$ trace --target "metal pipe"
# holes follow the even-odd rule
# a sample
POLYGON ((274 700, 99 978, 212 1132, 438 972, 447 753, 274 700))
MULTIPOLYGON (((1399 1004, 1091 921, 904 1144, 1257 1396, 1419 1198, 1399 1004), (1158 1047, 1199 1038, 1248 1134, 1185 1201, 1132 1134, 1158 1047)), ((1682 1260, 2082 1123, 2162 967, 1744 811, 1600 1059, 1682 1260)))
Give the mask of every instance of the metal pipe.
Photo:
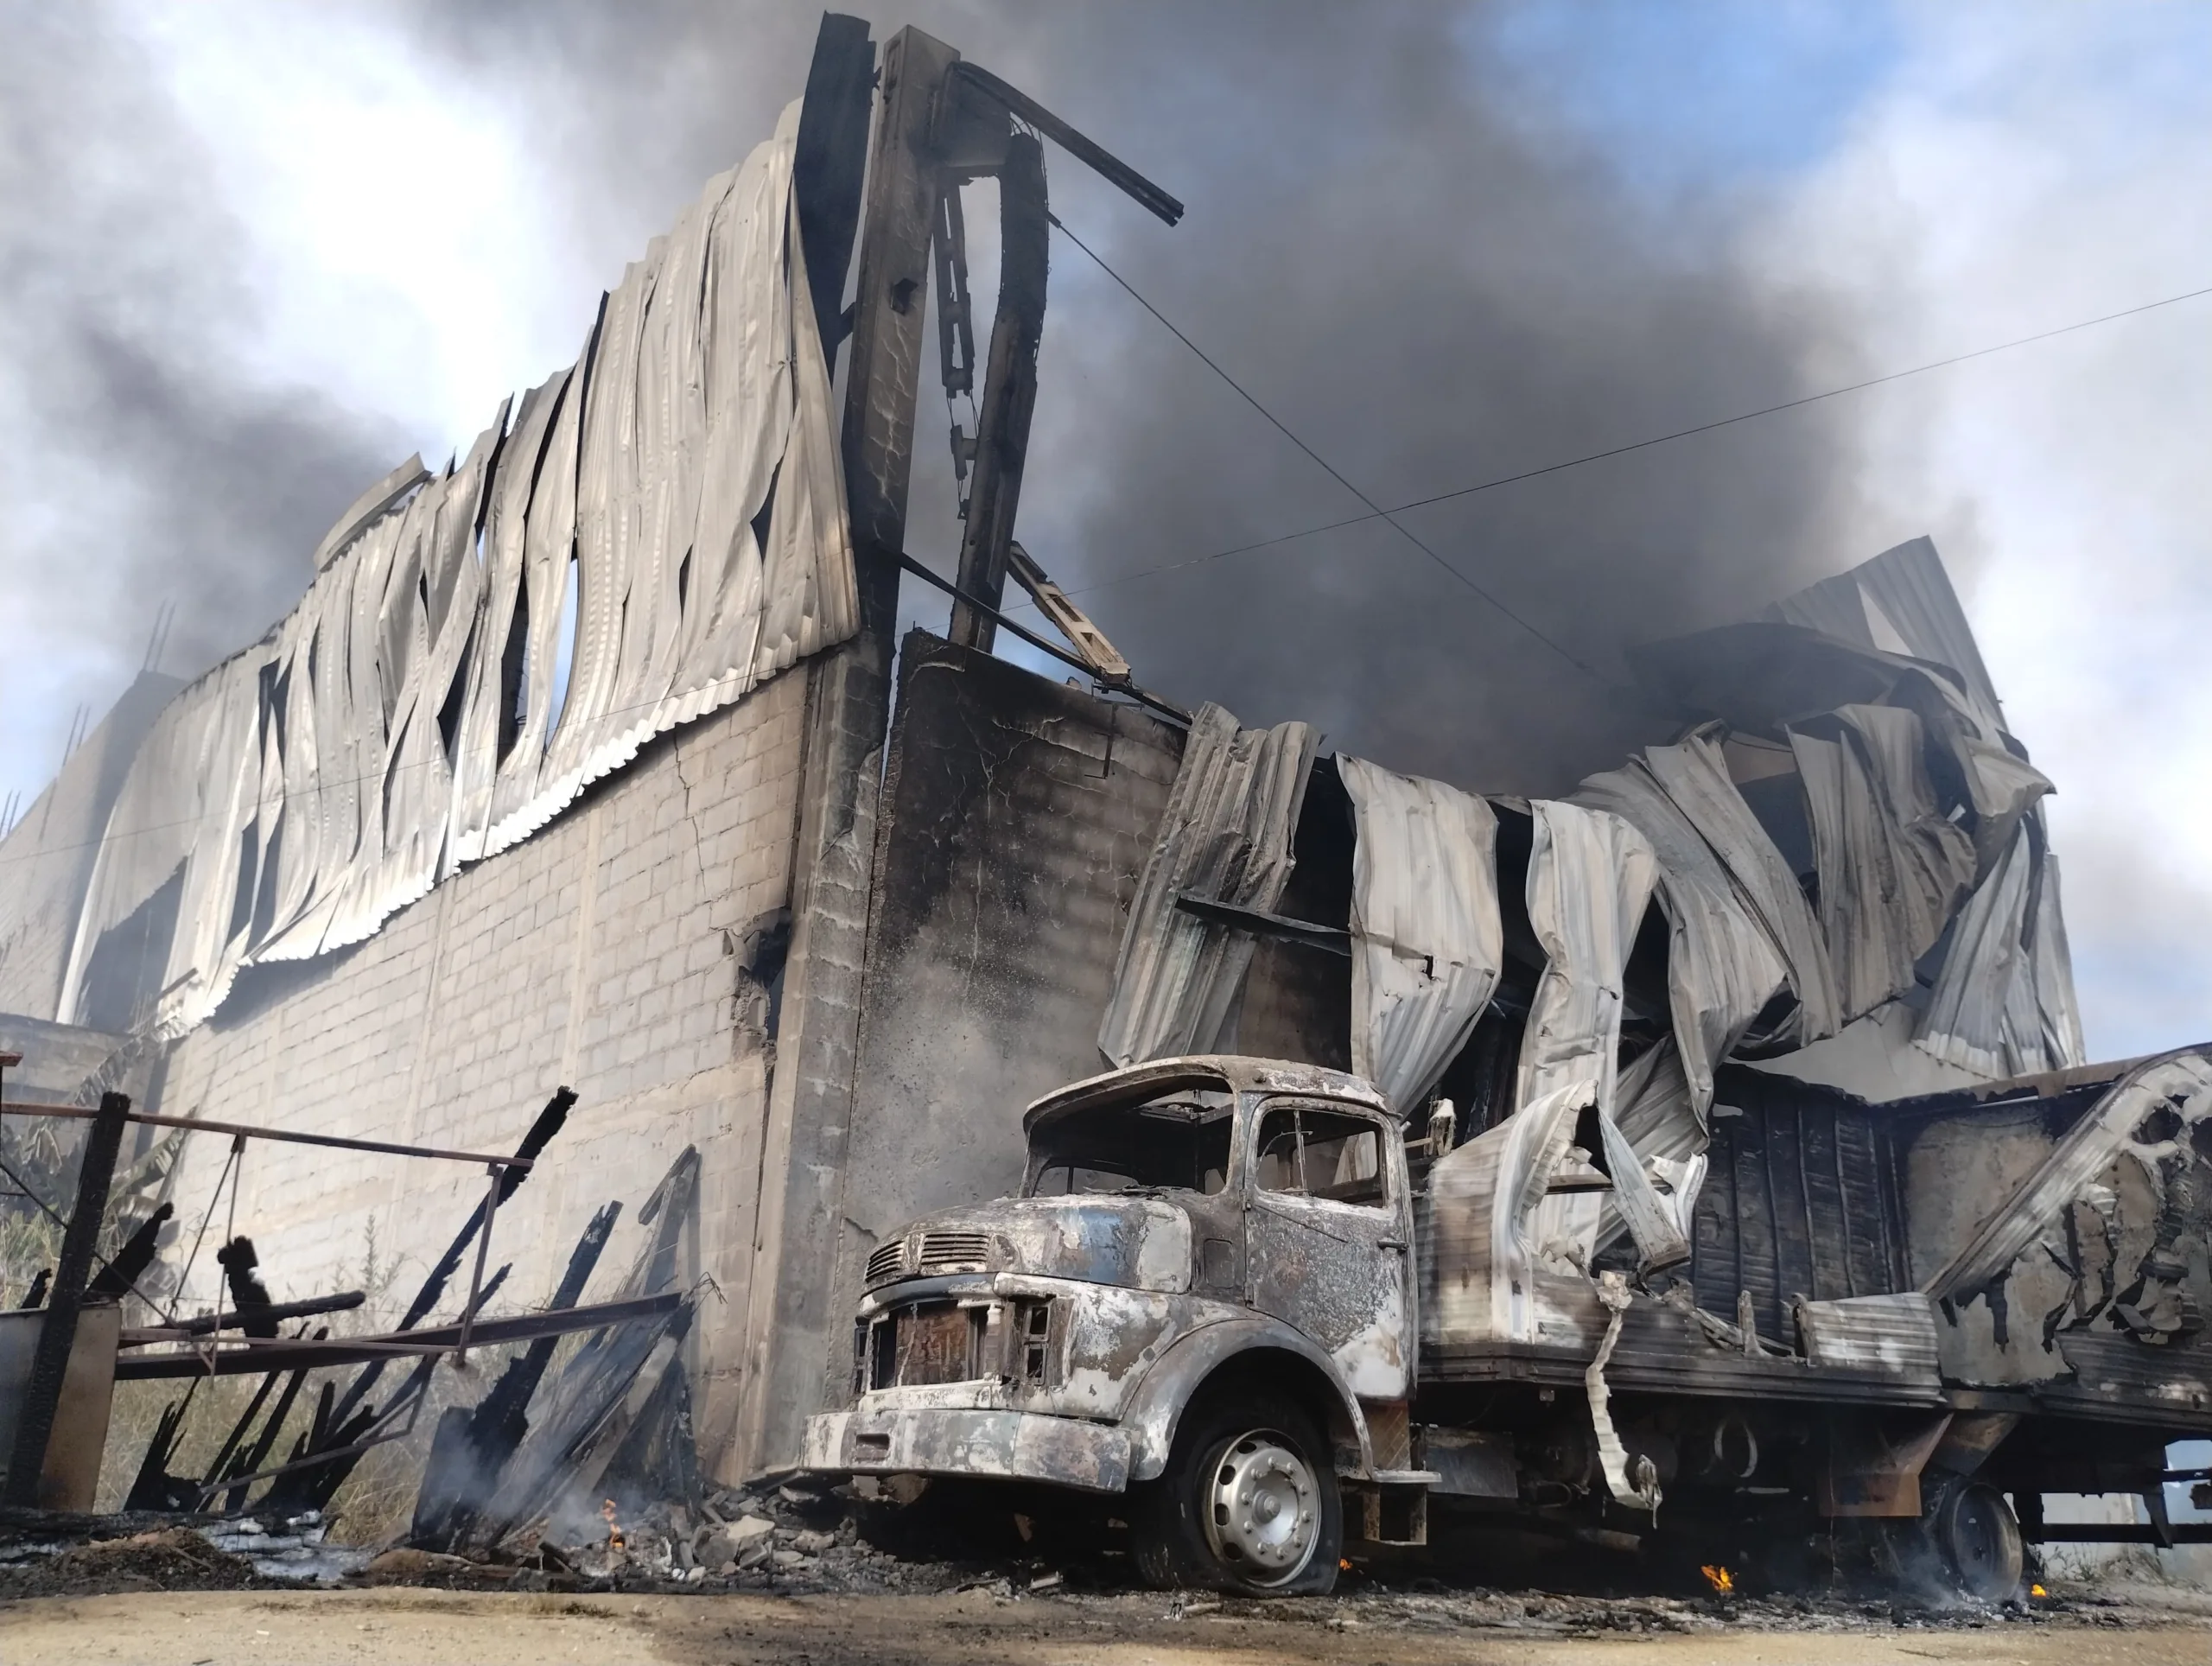
MULTIPOLYGON (((528 1170, 533 1160, 397 1143, 314 1134, 131 1111, 124 1119, 130 1123, 226 1134, 238 1137, 379 1154, 490 1165, 528 1170)), ((96 1118, 99 1111, 86 1108, 22 1102, 0 1102, 0 1114, 38 1116, 83 1120, 96 1118)))
POLYGON ((493 1221, 499 1199, 502 1173, 497 1166, 488 1168, 489 1181, 470 1285, 461 1319, 455 1356, 456 1365, 465 1365, 492 1235, 493 1221))

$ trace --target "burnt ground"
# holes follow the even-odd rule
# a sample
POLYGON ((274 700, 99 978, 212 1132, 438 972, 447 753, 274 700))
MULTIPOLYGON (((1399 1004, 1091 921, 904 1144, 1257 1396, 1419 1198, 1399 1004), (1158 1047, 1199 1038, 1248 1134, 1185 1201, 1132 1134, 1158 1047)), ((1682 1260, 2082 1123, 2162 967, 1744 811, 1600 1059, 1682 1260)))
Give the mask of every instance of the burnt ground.
POLYGON ((1457 1542, 1449 1557, 1355 1564, 1331 1598, 1266 1602, 1138 1591, 1112 1538, 1070 1537, 1026 1515, 770 1490, 709 1495, 697 1513, 663 1505, 576 1544, 529 1547, 499 1559, 359 1550, 321 1555, 292 1524, 197 1523, 148 1517, 0 1522, 0 1660, 47 1662, 490 1661, 508 1659, 938 1666, 971 1661, 1487 1663, 1678 1659, 1685 1663, 2006 1661, 2054 1666, 2197 1666, 2212 1658, 2212 1593, 2159 1585, 2057 1586, 2030 1602, 1986 1609, 1888 1585, 1830 1577, 1797 1595, 1715 1596, 1694 1569, 1669 1569, 1583 1544, 1457 1542))
POLYGON ((0 1658, 64 1665, 117 1661, 185 1666, 308 1660, 436 1666, 460 1662, 658 1662, 679 1666, 930 1666, 1019 1661, 1042 1666, 1169 1666, 1197 1662, 1430 1666, 1913 1666, 1928 1660, 2056 1666, 2198 1666, 2212 1654, 2212 1614, 2152 1593, 2113 1594, 2093 1608, 2001 1618, 1959 1616, 1947 1621, 1743 1607, 1732 1617, 1659 1601, 1506 1595, 1445 1597, 1378 1594, 1265 1604, 1178 1599, 1150 1593, 1018 1595, 983 1589, 932 1595, 557 1596, 386 1588, 314 1593, 203 1592, 41 1599, 0 1606, 0 1658))

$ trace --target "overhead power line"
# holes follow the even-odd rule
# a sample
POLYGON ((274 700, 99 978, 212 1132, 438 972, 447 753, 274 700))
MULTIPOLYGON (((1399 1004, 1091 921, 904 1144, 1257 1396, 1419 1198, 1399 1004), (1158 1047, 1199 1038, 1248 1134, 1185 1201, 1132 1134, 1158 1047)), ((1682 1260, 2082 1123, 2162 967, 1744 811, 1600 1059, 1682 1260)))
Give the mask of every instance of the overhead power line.
POLYGON ((1369 506, 1367 512, 1198 556, 1116 575, 1065 590, 1071 595, 1084 595, 1382 519, 1392 525, 1462 582, 1586 672, 1590 668, 1444 560, 1393 518, 1401 514, 1738 425, 2211 296, 2212 286, 2203 287, 1756 409, 1397 504, 1387 509, 1376 505, 1288 429, 1057 217, 1052 221, 1108 276, 1299 448, 1369 506))
POLYGON ((1396 511, 1384 509, 1286 425, 1056 216, 1048 213, 1048 219, 1116 283, 1278 431, 1368 508, 1369 513, 1355 520, 1382 519, 1442 570, 1571 664, 1603 685, 1606 680, 1596 670, 1470 576, 1452 565, 1395 518, 1396 511))

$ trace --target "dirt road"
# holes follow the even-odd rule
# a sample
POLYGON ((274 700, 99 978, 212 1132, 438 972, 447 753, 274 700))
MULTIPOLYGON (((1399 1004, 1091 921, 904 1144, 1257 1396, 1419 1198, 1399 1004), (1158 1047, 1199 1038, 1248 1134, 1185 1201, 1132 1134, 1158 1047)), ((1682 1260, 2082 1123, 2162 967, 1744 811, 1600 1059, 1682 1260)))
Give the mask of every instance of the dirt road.
POLYGON ((259 1666, 304 1661, 442 1666, 512 1662, 664 1663, 665 1666, 918 1666, 1014 1661, 1041 1666, 1179 1666, 1182 1663, 1310 1663, 1319 1666, 1917 1666, 1929 1660, 2027 1666, 2200 1666, 2212 1656, 2212 1604, 2159 1597, 2038 1616, 1951 1625, 1834 1612, 1729 1621, 1668 1604, 1548 1604, 1544 1599, 1370 1598, 1310 1603, 1226 1604, 1147 1595, 1005 1597, 984 1590, 931 1597, 647 1597, 482 1594, 387 1588, 332 1593, 157 1593, 29 1600, 0 1606, 0 1661, 54 1666, 122 1661, 151 1666, 259 1666))

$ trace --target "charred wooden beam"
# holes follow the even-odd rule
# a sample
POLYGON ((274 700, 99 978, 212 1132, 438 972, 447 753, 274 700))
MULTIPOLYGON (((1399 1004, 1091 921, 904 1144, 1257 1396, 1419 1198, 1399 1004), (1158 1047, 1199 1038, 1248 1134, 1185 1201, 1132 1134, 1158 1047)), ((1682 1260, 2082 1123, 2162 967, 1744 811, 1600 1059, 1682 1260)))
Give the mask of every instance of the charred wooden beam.
MULTIPOLYGON (((120 1335, 123 1346, 148 1345, 240 1327, 244 1315, 235 1310, 224 1310, 213 1314, 181 1319, 174 1325, 124 1329, 120 1335)), ((267 1318, 278 1321, 320 1316, 360 1307, 366 1299, 364 1292, 355 1290, 294 1301, 270 1304, 265 1311, 267 1318)))
MULTIPOLYGON (((118 1363, 118 1381, 229 1375, 435 1357, 453 1351, 458 1345, 461 1327, 458 1324, 318 1342, 281 1339, 219 1351, 212 1358, 197 1351, 147 1354, 118 1363)), ((473 1347, 486 1347, 633 1322, 671 1313, 683 1300, 680 1292, 665 1293, 560 1311, 477 1320, 471 1332, 473 1347)))
MULTIPOLYGON (((448 1408, 438 1426, 423 1481, 409 1542, 425 1548, 445 1548, 466 1540, 528 1428, 527 1408, 552 1358, 557 1338, 549 1335, 535 1339, 523 1354, 512 1361, 474 1408, 448 1408)), ((596 1266, 620 1211, 620 1202, 610 1202, 594 1217, 575 1247, 549 1307, 554 1313, 573 1309, 596 1266)))
POLYGON ((138 1226, 115 1256, 93 1280, 87 1293, 93 1298, 118 1300, 134 1289, 137 1279, 151 1266, 157 1250, 158 1233, 174 1214, 174 1204, 164 1201, 138 1226))
POLYGON ((874 74, 874 48, 866 19, 826 12, 818 31, 801 110, 793 157, 793 194, 811 296, 824 353, 832 367, 844 333, 842 298, 855 240, 866 167, 874 74))
POLYGON ((963 61, 953 70, 953 78, 963 95, 973 93, 995 103, 1066 150, 1170 226, 1177 225, 1185 211, 1184 204, 1026 94, 976 64, 963 61))
MULTIPOLYGON (((504 1167, 499 1182, 477 1206, 438 1262, 432 1268, 397 1328, 403 1332, 411 1330, 435 1308, 473 1243, 478 1239, 490 1211, 512 1195, 529 1173, 529 1167, 561 1129, 577 1097, 574 1090, 563 1086, 549 1100, 517 1148, 514 1160, 504 1167)), ((341 1396, 335 1415, 340 1423, 357 1408, 380 1377, 381 1364, 371 1363, 341 1396)), ((359 1357, 372 1361, 378 1356, 367 1353, 359 1357)))

